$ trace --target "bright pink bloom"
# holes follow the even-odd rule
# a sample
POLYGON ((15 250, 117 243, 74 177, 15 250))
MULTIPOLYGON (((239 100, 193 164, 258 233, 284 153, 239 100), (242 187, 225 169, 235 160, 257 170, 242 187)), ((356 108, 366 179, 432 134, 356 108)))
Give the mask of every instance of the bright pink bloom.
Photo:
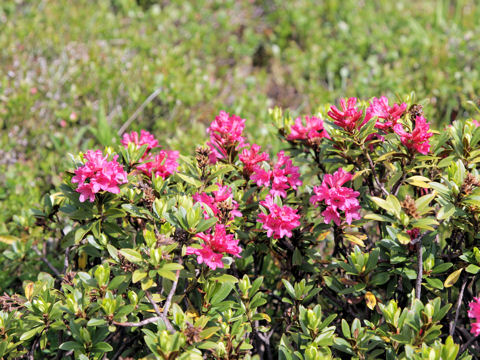
POLYGON ((474 297, 474 301, 470 302, 469 305, 468 317, 475 319, 475 322, 472 323, 471 333, 475 335, 476 336, 480 335, 480 297, 474 297))
MULTIPOLYGON (((224 204, 219 204, 227 202, 231 209, 230 214, 230 219, 225 220, 234 220, 235 217, 241 217, 242 213, 238 209, 239 205, 233 198, 232 193, 232 189, 227 186, 222 186, 221 184, 217 183, 219 187, 218 191, 213 191, 213 197, 208 195, 205 193, 196 193, 193 197, 194 200, 203 204, 204 205, 209 207, 217 218, 219 214, 219 208, 224 204)), ((207 220, 209 217, 208 212, 205 211, 204 215, 207 220)))
POLYGON ((315 205, 319 202, 323 201, 328 207, 322 212, 322 216, 324 216, 324 221, 327 225, 333 220, 337 225, 341 225, 341 220, 339 210, 344 212, 345 220, 348 224, 351 224, 353 220, 357 220, 361 218, 359 211, 360 207, 358 199, 359 193, 350 188, 341 186, 354 177, 350 173, 346 172, 341 167, 332 175, 327 173, 324 177, 321 186, 314 186, 314 195, 310 198, 310 202, 315 205))
POLYGON ((418 228, 414 228, 410 230, 408 230, 406 231, 408 235, 409 235, 411 240, 415 240, 420 234, 420 230, 418 228))
POLYGON ((262 168, 258 166, 254 168, 254 171, 250 178, 253 181, 259 186, 269 187, 270 185, 270 181, 272 176, 272 172, 271 171, 267 171, 262 168))
POLYGON ((295 122, 293 126, 291 126, 291 133, 288 135, 287 140, 304 140, 318 138, 326 138, 330 139, 329 135, 324 128, 323 120, 319 118, 306 116, 306 127, 304 126, 300 117, 296 118, 295 122))
POLYGON ((203 241, 202 248, 200 249, 189 247, 186 250, 186 254, 189 255, 193 254, 197 255, 197 260, 199 264, 204 263, 214 270, 217 268, 223 268, 224 266, 221 260, 224 253, 232 255, 236 257, 242 257, 239 255, 242 250, 238 245, 238 240, 234 238, 234 234, 227 234, 225 226, 222 224, 216 224, 215 229, 213 233, 200 233, 195 235, 203 241))
POLYGON ((480 121, 474 120, 472 120, 473 124, 477 127, 479 127, 480 125, 480 121))
POLYGON ((144 145, 148 145, 145 154, 146 154, 152 149, 158 147, 158 142, 152 134, 144 130, 141 130, 140 135, 134 131, 130 133, 125 133, 121 141, 122 145, 127 148, 129 143, 134 143, 138 148, 144 145))
POLYGON ((179 156, 179 151, 171 151, 161 150, 159 153, 153 156, 151 155, 147 157, 147 162, 139 165, 136 167, 146 175, 151 177, 152 173, 156 176, 161 176, 164 180, 173 173, 175 172, 178 167, 177 160, 179 156))
POLYGON ((219 253, 215 253, 211 248, 204 244, 203 243, 201 249, 191 247, 187 247, 186 251, 186 255, 197 255, 197 262, 200 264, 204 263, 212 269, 214 270, 217 268, 223 268, 224 266, 222 260, 223 254, 219 253))
POLYGON ((429 138, 433 136, 433 132, 429 132, 430 127, 426 120, 423 116, 417 116, 416 118, 414 130, 410 133, 405 131, 403 125, 399 123, 394 126, 395 133, 399 135, 401 139, 402 144, 404 144, 408 149, 415 150, 422 154, 427 154, 430 150, 429 138))
POLYGON ((300 215, 297 214, 297 210, 285 205, 281 207, 275 203, 271 195, 267 195, 265 201, 260 201, 261 205, 268 209, 269 213, 270 214, 260 213, 257 221, 263 224, 263 229, 267 230, 267 236, 277 239, 284 237, 292 237, 292 230, 300 225, 300 215))
POLYGON ((244 170, 248 175, 252 174, 257 166, 257 164, 264 161, 268 161, 269 157, 268 154, 264 152, 260 153, 260 146, 256 144, 252 144, 250 149, 244 148, 239 156, 240 161, 242 161, 244 165, 244 170))
POLYGON ((274 196, 280 196, 285 198, 287 195, 286 191, 290 188, 297 189, 297 187, 302 185, 300 178, 299 168, 294 166, 292 161, 289 156, 285 155, 284 151, 280 151, 277 155, 277 162, 273 165, 273 169, 269 171, 264 170, 258 166, 254 168, 254 172, 251 177, 252 181, 256 182, 258 186, 262 186, 269 187, 271 181, 271 188, 270 193, 274 196))
POLYGON ((210 134, 210 142, 207 143, 212 151, 210 158, 211 162, 214 163, 219 159, 226 158, 228 153, 233 149, 238 150, 244 146, 244 139, 242 135, 245 125, 246 120, 234 114, 230 115, 224 111, 220 111, 219 115, 215 119, 207 130, 207 133, 210 134))
POLYGON ((74 171, 75 175, 71 181, 78 184, 76 191, 80 193, 79 201, 84 202, 87 198, 92 203, 95 199, 95 194, 101 191, 105 191, 117 194, 120 192, 119 185, 127 182, 127 174, 122 167, 116 160, 119 155, 115 155, 111 161, 108 161, 108 156, 104 156, 101 150, 94 151, 89 149, 84 156, 85 164, 74 171))
POLYGON ((347 131, 352 132, 356 127, 361 128, 365 124, 365 120, 360 124, 358 124, 359 120, 362 116, 363 112, 356 107, 357 98, 349 98, 346 102, 345 99, 341 99, 340 103, 342 110, 342 112, 334 106, 331 106, 328 115, 333 119, 335 124, 343 128, 347 131))
POLYGON ((374 97, 371 102, 369 107, 366 111, 366 121, 368 121, 372 118, 376 116, 378 119, 376 123, 375 127, 379 129, 386 130, 395 126, 397 122, 403 114, 407 107, 407 103, 402 103, 401 105, 395 104, 391 107, 388 104, 388 97, 383 96, 378 99, 374 97), (378 121, 381 119, 385 120, 385 122, 378 121))

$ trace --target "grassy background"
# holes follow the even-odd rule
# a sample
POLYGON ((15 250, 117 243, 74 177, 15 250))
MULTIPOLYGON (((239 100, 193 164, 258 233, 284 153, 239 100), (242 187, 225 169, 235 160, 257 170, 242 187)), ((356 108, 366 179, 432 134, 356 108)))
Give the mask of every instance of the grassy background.
POLYGON ((321 104, 332 103, 345 96, 358 96, 365 99, 383 94, 394 97, 413 92, 427 105, 427 117, 438 126, 458 117, 468 116, 465 100, 477 101, 480 85, 480 22, 480 7, 475 0, 374 1, 340 0, 311 1, 303 0, 226 1, 200 0, 193 1, 117 0, 2 0, 0 8, 0 234, 25 235, 34 221, 29 209, 37 204, 42 195, 59 184, 61 172, 69 166, 67 153, 98 146, 108 141, 96 131, 102 121, 108 124, 112 133, 116 132, 150 94, 160 88, 159 94, 141 113, 128 130, 149 129, 167 146, 188 154, 195 145, 205 139, 205 127, 222 108, 247 118, 250 136, 262 144, 276 145, 268 120, 267 109, 276 105, 290 109, 295 114, 310 114, 321 104))

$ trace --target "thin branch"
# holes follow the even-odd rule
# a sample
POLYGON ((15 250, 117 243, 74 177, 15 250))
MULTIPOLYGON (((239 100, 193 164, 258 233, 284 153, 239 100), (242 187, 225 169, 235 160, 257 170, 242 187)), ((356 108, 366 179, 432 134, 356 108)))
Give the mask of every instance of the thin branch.
POLYGON ((417 253, 417 265, 418 269, 416 283, 416 298, 420 300, 421 294, 421 286, 423 274, 423 264, 422 243, 422 238, 421 236, 416 245, 417 253))
POLYGON ((69 264, 69 255, 71 248, 69 247, 68 246, 65 250, 64 266, 62 272, 64 274, 65 274, 68 268, 69 264))
POLYGON ((54 273, 57 277, 62 278, 62 276, 60 273, 39 250, 36 245, 33 245, 32 248, 34 251, 41 259, 54 273))
POLYGON ((154 309, 157 314, 157 315, 162 316, 162 314, 159 308, 158 307, 157 303, 153 300, 149 291, 147 289, 145 292, 147 298, 150 302, 152 305, 154 309))
POLYGON ((158 88, 151 94, 150 95, 142 104, 130 117, 122 126, 117 133, 120 137, 123 133, 129 126, 140 114, 149 103, 156 97, 161 93, 162 89, 158 88))
POLYGON ((454 322, 453 320, 450 324, 450 328, 449 335, 452 336, 453 336, 457 321, 458 321, 459 314, 461 305, 463 300, 464 292, 468 279, 466 279, 463 283, 460 290, 458 299, 456 307, 454 322))
POLYGON ((172 299, 175 293, 178 283, 179 276, 180 274, 180 270, 176 270, 176 280, 173 282, 172 287, 167 297, 165 304, 164 303, 162 318, 164 321, 168 330, 173 332, 173 328, 170 322, 167 317, 169 309, 171 305, 172 299))
POLYGON ((156 317, 149 318, 136 323, 134 322, 124 322, 124 323, 113 321, 112 324, 117 326, 128 327, 139 327, 152 323, 159 321, 157 320, 162 320, 164 319, 160 316, 156 316, 156 317))
POLYGON ((463 345, 462 346, 457 356, 457 357, 464 353, 473 342, 476 341, 480 340, 480 335, 478 335, 473 337, 472 337, 463 345))
POLYGON ((384 195, 388 196, 389 194, 387 190, 385 189, 383 185, 378 178, 377 174, 375 170, 375 166, 367 150, 363 147, 363 151, 369 163, 372 170, 372 173, 376 184, 384 194, 384 195))

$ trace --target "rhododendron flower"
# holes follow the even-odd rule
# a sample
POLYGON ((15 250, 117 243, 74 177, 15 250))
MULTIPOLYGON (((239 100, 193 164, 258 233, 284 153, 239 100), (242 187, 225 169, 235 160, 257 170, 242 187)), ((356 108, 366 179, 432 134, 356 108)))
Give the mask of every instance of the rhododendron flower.
POLYGON ((434 134, 428 130, 430 129, 429 124, 423 116, 417 116, 416 118, 414 130, 410 133, 405 130, 402 124, 395 124, 394 129, 395 133, 399 135, 401 139, 402 144, 404 144, 408 149, 415 150, 422 154, 427 154, 430 150, 429 138, 434 134))
POLYGON ((173 173, 175 172, 178 166, 177 160, 179 156, 179 151, 171 151, 161 150, 157 155, 147 157, 147 162, 139 165, 136 167, 149 177, 152 173, 156 176, 159 176, 165 179, 173 173))
POLYGON ((360 124, 358 125, 359 120, 362 116, 363 112, 356 107, 357 98, 349 98, 346 102, 345 99, 341 99, 340 103, 342 110, 342 112, 334 106, 331 106, 328 115, 333 119, 335 124, 343 128, 347 131, 352 132, 357 126, 360 128, 365 124, 365 120, 360 124))
POLYGON ((216 223, 214 233, 200 233, 195 235, 203 241, 202 248, 199 249, 191 247, 187 247, 186 252, 187 255, 196 254, 198 263, 204 263, 212 269, 223 268, 224 266, 221 260, 224 254, 229 254, 239 258, 242 250, 238 245, 238 240, 234 238, 234 234, 227 234, 226 231, 225 225, 216 223))
POLYGON ((342 224, 339 210, 344 212, 345 220, 349 225, 354 220, 360 219, 360 215, 359 213, 360 207, 358 199, 359 193, 350 188, 344 187, 342 186, 354 176, 340 168, 332 175, 327 173, 324 177, 321 186, 314 186, 314 195, 310 198, 310 202, 315 205, 319 202, 323 201, 328 207, 322 212, 322 216, 324 216, 324 221, 327 225, 333 220, 338 225, 342 224))
POLYGON ((251 177, 252 181, 256 182, 258 186, 262 186, 269 187, 271 181, 271 187, 270 194, 277 196, 286 197, 286 190, 290 188, 297 189, 298 186, 302 185, 300 178, 299 168, 294 166, 292 161, 289 156, 285 155, 284 151, 280 151, 277 155, 277 161, 274 165, 272 170, 267 171, 259 167, 256 167, 251 177))
MULTIPOLYGON (((213 191, 213 197, 208 195, 205 193, 196 193, 193 197, 194 200, 203 204, 204 205, 209 207, 217 218, 221 221, 225 221, 232 220, 236 217, 241 217, 242 213, 238 210, 239 204, 232 198, 232 189, 227 186, 222 186, 221 184, 217 183, 219 187, 218 191, 213 191)), ((205 211, 204 215, 207 220, 209 217, 208 212, 205 211)))
POLYGON ((420 230, 418 228, 414 228, 410 230, 408 230, 406 231, 408 235, 409 235, 411 240, 414 240, 419 237, 420 233, 420 230))
POLYGON ((477 127, 479 127, 480 125, 480 121, 474 120, 472 120, 473 124, 477 127))
POLYGON ((234 149, 238 150, 244 146, 244 138, 242 137, 242 133, 245 127, 245 122, 246 120, 234 114, 230 115, 224 111, 220 111, 219 115, 215 119, 207 130, 207 133, 210 134, 210 142, 207 143, 212 151, 210 158, 211 162, 214 163, 219 159, 226 158, 228 152, 234 149))
POLYGON ((470 302, 469 305, 468 317, 475 319, 475 322, 472 323, 471 333, 475 335, 476 336, 480 335, 480 297, 474 297, 474 301, 470 302))
POLYGON ((310 117, 306 116, 306 126, 303 126, 302 120, 300 117, 296 118, 295 122, 293 126, 291 126, 291 133, 287 136, 287 140, 311 140, 317 138, 326 138, 330 139, 329 135, 324 128, 323 121, 322 119, 315 117, 310 117))
POLYGON ((75 170, 75 176, 73 176, 71 181, 78 184, 76 191, 80 194, 79 201, 84 202, 87 198, 92 203, 95 199, 95 194, 101 191, 105 191, 117 194, 120 192, 119 185, 127 182, 127 174, 122 167, 116 160, 119 155, 115 155, 111 161, 108 161, 108 156, 103 156, 102 150, 88 150, 84 156, 85 164, 75 170))
POLYGON ((260 146, 256 144, 252 144, 250 149, 243 149, 239 156, 240 161, 244 164, 244 170, 248 175, 252 174, 257 166, 257 164, 264 161, 268 161, 269 157, 267 153, 264 152, 260 153, 260 146))
POLYGON ((152 134, 145 130, 141 130, 140 135, 134 131, 130 133, 125 133, 121 141, 122 145, 127 148, 129 143, 134 143, 138 148, 144 145, 148 145, 145 153, 149 152, 152 148, 158 147, 158 142, 152 134))
POLYGON ((375 127, 379 129, 386 130, 396 125, 398 121, 405 111, 407 107, 407 103, 403 103, 399 105, 395 103, 391 108, 388 104, 388 97, 383 96, 378 99, 374 97, 370 103, 369 107, 366 111, 366 121, 368 121, 375 116, 379 119, 387 120, 384 122, 377 120, 375 127))
POLYGON ((297 214, 297 210, 285 205, 282 207, 275 203, 273 198, 271 195, 267 195, 265 201, 260 201, 261 205, 268 209, 269 214, 260 213, 257 221, 263 224, 263 229, 267 230, 267 236, 277 239, 284 237, 292 237, 292 230, 300 225, 300 215, 297 214))

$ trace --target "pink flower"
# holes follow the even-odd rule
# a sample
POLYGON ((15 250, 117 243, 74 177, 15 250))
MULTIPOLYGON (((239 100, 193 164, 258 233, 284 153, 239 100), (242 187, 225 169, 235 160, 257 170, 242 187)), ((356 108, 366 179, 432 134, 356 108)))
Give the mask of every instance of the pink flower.
POLYGON ((129 143, 134 143, 138 147, 145 145, 147 145, 147 148, 145 154, 149 152, 152 149, 158 147, 158 142, 152 134, 144 130, 141 130, 140 135, 134 131, 130 133, 125 133, 121 141, 122 145, 127 148, 129 143))
POLYGON ((282 207, 275 203, 271 195, 267 195, 265 201, 260 201, 261 205, 268 209, 269 213, 270 214, 260 213, 257 221, 263 224, 263 229, 267 230, 267 236, 277 239, 284 237, 292 237, 292 230, 300 225, 300 215, 297 214, 297 210, 285 205, 282 207))
POLYGON ((215 253, 211 248, 204 244, 203 243, 201 249, 190 247, 186 248, 186 255, 197 255, 197 262, 200 264, 204 263, 212 269, 214 270, 218 267, 219 269, 224 267, 222 260, 223 254, 215 253))
POLYGON ((271 188, 270 193, 274 196, 280 196, 285 198, 287 195, 286 191, 290 188, 297 189, 297 187, 302 185, 300 178, 299 168, 294 166, 290 157, 285 155, 284 151, 280 151, 277 155, 277 162, 273 165, 273 169, 269 171, 264 170, 258 166, 254 168, 254 172, 251 177, 252 181, 256 182, 258 186, 262 186, 269 187, 271 181, 271 188))
POLYGON ((359 193, 350 188, 341 186, 354 177, 350 173, 346 172, 341 167, 332 175, 327 173, 324 177, 321 186, 314 186, 314 195, 310 198, 310 202, 315 205, 319 202, 323 201, 328 207, 322 212, 322 216, 324 216, 324 221, 327 225, 333 220, 337 225, 341 225, 341 220, 339 210, 344 212, 345 220, 348 224, 351 224, 353 220, 357 220, 361 218, 359 213, 360 207, 358 199, 359 193))
POLYGON ((139 165, 136 167, 146 175, 151 177, 152 173, 156 176, 161 176, 164 180, 173 173, 175 172, 178 167, 177 160, 179 156, 179 151, 172 151, 162 150, 154 156, 151 155, 147 157, 147 162, 139 165))
POLYGON ((401 105, 395 104, 391 107, 388 104, 388 97, 383 96, 378 99, 374 97, 371 102, 369 107, 366 111, 366 121, 368 121, 375 116, 379 119, 387 120, 384 122, 377 120, 375 127, 379 129, 386 130, 395 126, 397 122, 403 114, 407 107, 407 103, 402 103, 401 105))
POLYGON ((87 198, 92 203, 95 199, 95 194, 101 191, 105 191, 117 194, 120 192, 119 185, 127 182, 127 174, 122 167, 116 160, 119 155, 115 155, 111 161, 108 161, 108 156, 103 156, 102 150, 88 150, 83 156, 85 164, 74 171, 75 175, 71 181, 78 184, 76 191, 80 193, 79 201, 84 202, 87 198))
POLYGON ((244 164, 244 169, 245 173, 249 175, 253 173, 259 162, 268 161, 269 157, 267 153, 264 152, 260 153, 260 146, 256 144, 252 144, 250 149, 244 148, 239 156, 240 161, 244 164))
POLYGON ((296 118, 294 125, 291 128, 291 133, 288 135, 287 140, 311 140, 317 138, 326 138, 330 139, 329 135, 324 128, 323 121, 322 119, 315 117, 310 117, 306 116, 306 127, 304 127, 302 121, 300 117, 296 118))
POLYGON ((345 99, 341 99, 340 103, 342 110, 342 112, 334 106, 331 106, 328 115, 333 119, 335 124, 343 128, 347 131, 352 132, 356 127, 360 128, 366 123, 365 119, 361 124, 357 124, 359 120, 362 116, 362 111, 357 109, 356 106, 357 98, 349 98, 346 102, 345 99))
POLYGON ((408 235, 409 235, 411 240, 415 240, 420 234, 420 230, 418 228, 414 228, 410 230, 408 230, 406 231, 408 235))
POLYGON ((475 319, 475 322, 472 323, 472 327, 470 332, 476 336, 480 335, 480 297, 474 297, 474 301, 470 302, 469 305, 468 317, 475 319))
POLYGON ((226 231, 225 225, 216 223, 214 233, 200 233, 195 235, 203 241, 202 248, 200 249, 189 247, 186 250, 186 254, 189 255, 193 254, 197 255, 197 260, 199 264, 204 263, 212 269, 223 268, 224 266, 221 260, 224 254, 229 254, 239 258, 242 256, 239 255, 242 250, 238 245, 238 240, 234 238, 234 234, 227 234, 226 231))
POLYGON ((480 125, 480 121, 474 120, 472 119, 473 124, 477 127, 479 127, 480 125))
POLYGON ((211 162, 214 163, 219 159, 224 159, 233 150, 238 150, 244 146, 244 138, 241 136, 245 127, 245 120, 234 114, 230 115, 224 111, 220 111, 219 115, 215 119, 207 130, 207 133, 210 134, 210 142, 207 143, 212 151, 210 158, 211 162))
MULTIPOLYGON (((217 183, 219 187, 218 191, 213 191, 213 197, 208 195, 205 193, 196 193, 193 197, 194 201, 202 203, 204 206, 208 206, 219 220, 220 221, 232 221, 236 217, 241 217, 242 213, 238 209, 239 205, 233 198, 232 193, 232 189, 227 186, 222 186, 221 184, 217 183), (225 210, 228 210, 229 219, 223 219, 223 215, 225 210)), ((204 215, 207 220, 209 217, 207 212, 205 210, 204 215)))
POLYGON ((395 133, 399 135, 401 139, 402 144, 404 144, 408 149, 415 150, 422 154, 427 154, 430 150, 429 138, 433 136, 433 132, 429 132, 429 124, 423 116, 417 116, 416 118, 414 130, 410 133, 405 131, 403 125, 399 123, 394 126, 395 133))

